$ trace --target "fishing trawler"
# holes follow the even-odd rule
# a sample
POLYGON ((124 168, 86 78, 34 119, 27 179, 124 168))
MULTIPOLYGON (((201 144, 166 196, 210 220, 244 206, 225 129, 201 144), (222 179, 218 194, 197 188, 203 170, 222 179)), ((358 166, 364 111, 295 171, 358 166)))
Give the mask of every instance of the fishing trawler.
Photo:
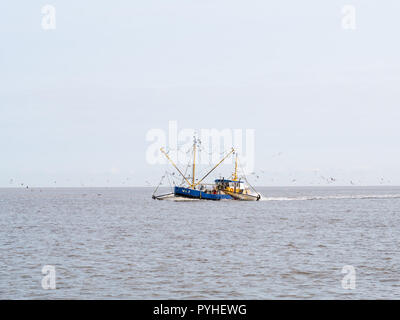
POLYGON ((255 191, 257 195, 251 194, 250 190, 238 176, 237 173, 238 158, 236 153, 235 170, 232 179, 227 180, 223 178, 215 180, 213 185, 202 183, 215 169, 231 155, 235 153, 234 147, 210 170, 197 182, 195 178, 196 162, 196 139, 194 139, 193 148, 193 155, 192 174, 191 181, 186 177, 169 156, 167 152, 162 147, 160 150, 172 165, 182 177, 185 184, 184 186, 174 186, 174 191, 171 193, 160 195, 155 195, 159 186, 157 187, 152 196, 153 199, 161 200, 169 198, 172 196, 178 198, 205 200, 244 200, 246 201, 259 200, 261 196, 255 191))

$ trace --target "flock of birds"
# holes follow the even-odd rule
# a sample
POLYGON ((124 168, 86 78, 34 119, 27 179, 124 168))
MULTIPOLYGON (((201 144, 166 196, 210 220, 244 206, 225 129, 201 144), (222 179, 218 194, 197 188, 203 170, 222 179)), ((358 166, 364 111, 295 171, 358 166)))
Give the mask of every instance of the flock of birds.
MULTIPOLYGON (((317 185, 326 184, 332 184, 338 181, 342 181, 338 179, 333 177, 325 177, 321 175, 320 176, 320 181, 315 182, 310 182, 310 185, 317 184, 317 185)), ((248 175, 252 177, 252 180, 256 182, 260 181, 261 175, 254 172, 253 172, 248 175)), ((379 184, 382 185, 390 183, 391 181, 382 177, 379 181, 379 184)), ((145 180, 145 185, 149 187, 155 186, 153 182, 152 184, 149 180, 145 180)), ((28 189, 30 188, 29 186, 24 184, 25 183, 19 183, 20 187, 28 189)), ((293 184, 297 184, 298 180, 298 179, 294 178, 289 181, 293 184)), ((361 183, 356 183, 355 181, 351 180, 348 183, 353 186, 354 186, 361 183)), ((126 185, 129 180, 129 178, 125 179, 127 180, 121 182, 122 185, 126 185)), ((10 185, 14 185, 14 180, 10 179, 9 183, 10 185)), ((274 178, 269 179, 272 183, 276 181, 275 180, 274 178)), ((85 183, 81 183, 80 185, 81 187, 85 187, 85 183)), ((172 176, 176 176, 174 172, 173 172, 169 174, 172 176)), ((259 172, 265 173, 264 169, 259 172)), ((107 180, 106 183, 109 184, 110 180, 107 180)), ((57 184, 56 180, 53 184, 57 184)))
MULTIPOLYGON (((339 179, 335 177, 331 176, 327 176, 321 175, 317 169, 314 172, 317 179, 309 183, 311 185, 315 184, 319 185, 324 184, 333 184, 337 182, 341 182, 345 184, 348 183, 353 186, 358 184, 362 184, 361 181, 350 180, 344 181, 344 179, 339 179)), ((256 183, 260 181, 260 179, 265 178, 261 181, 265 182, 267 175, 271 175, 266 170, 260 169, 260 173, 251 172, 248 176, 256 183)), ((379 184, 382 185, 391 183, 390 179, 386 179, 382 176, 379 180, 379 184)), ((292 184, 296 184, 299 180, 294 177, 290 177, 291 175, 290 173, 289 179, 292 184)), ((123 185, 129 184, 130 178, 128 177, 120 183, 123 185)), ((283 152, 279 152, 272 155, 272 158, 283 156, 283 152)), ((154 183, 152 183, 148 180, 145 181, 146 186, 154 186, 154 183)), ((23 188, 29 189, 29 186, 24 183, 18 183, 23 188)), ((15 185, 15 180, 10 178, 9 183, 11 185, 15 185)), ((275 180, 273 177, 268 179, 274 184, 275 180)), ((81 187, 85 186, 84 182, 80 182, 81 187)), ((169 174, 175 177, 175 171, 169 174)), ((58 181, 54 180, 52 184, 56 185, 58 181)), ((108 178, 106 181, 107 186, 110 182, 108 178)), ((192 166, 188 163, 187 168, 189 168, 192 166)), ((191 152, 189 150, 187 153, 191 152)), ((208 154, 211 155, 211 153, 208 154)), ((223 155, 223 153, 220 154, 223 155)))

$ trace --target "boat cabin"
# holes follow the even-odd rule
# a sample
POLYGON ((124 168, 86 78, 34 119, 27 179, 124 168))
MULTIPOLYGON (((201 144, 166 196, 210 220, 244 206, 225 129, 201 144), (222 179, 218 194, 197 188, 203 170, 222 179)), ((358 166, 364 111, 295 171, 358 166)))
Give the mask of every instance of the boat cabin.
POLYGON ((215 182, 216 185, 218 189, 223 190, 229 191, 237 193, 243 193, 245 190, 245 193, 247 193, 247 189, 243 181, 237 180, 220 179, 216 179, 215 182))

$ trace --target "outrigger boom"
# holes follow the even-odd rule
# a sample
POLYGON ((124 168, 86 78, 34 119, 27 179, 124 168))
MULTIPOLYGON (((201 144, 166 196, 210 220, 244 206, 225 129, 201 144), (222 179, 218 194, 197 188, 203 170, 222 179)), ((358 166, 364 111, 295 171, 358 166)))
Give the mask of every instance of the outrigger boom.
POLYGON ((194 185, 194 187, 198 185, 213 171, 224 161, 227 157, 235 151, 233 147, 232 150, 217 164, 198 182, 194 185))
POLYGON ((188 185, 192 185, 190 183, 185 176, 179 169, 168 155, 163 149, 164 148, 160 148, 160 150, 166 157, 171 163, 177 171, 178 171, 188 184, 188 185))

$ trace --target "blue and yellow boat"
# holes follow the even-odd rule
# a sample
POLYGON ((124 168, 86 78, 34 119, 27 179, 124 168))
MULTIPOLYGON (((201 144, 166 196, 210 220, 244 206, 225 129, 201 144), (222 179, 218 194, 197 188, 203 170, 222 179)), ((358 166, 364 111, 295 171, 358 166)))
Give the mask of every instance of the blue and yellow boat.
POLYGON ((153 194, 153 199, 161 200, 171 196, 188 199, 209 200, 239 200, 252 201, 260 199, 260 194, 252 195, 248 187, 238 178, 237 171, 237 156, 236 154, 235 170, 231 180, 223 179, 216 179, 214 185, 207 185, 202 183, 207 176, 212 172, 226 159, 235 152, 234 148, 225 156, 205 175, 197 182, 195 181, 196 158, 196 138, 193 145, 193 153, 192 176, 191 181, 187 178, 168 155, 162 147, 160 150, 162 152, 172 165, 183 178, 187 185, 188 186, 174 186, 173 194, 157 195, 153 194))

